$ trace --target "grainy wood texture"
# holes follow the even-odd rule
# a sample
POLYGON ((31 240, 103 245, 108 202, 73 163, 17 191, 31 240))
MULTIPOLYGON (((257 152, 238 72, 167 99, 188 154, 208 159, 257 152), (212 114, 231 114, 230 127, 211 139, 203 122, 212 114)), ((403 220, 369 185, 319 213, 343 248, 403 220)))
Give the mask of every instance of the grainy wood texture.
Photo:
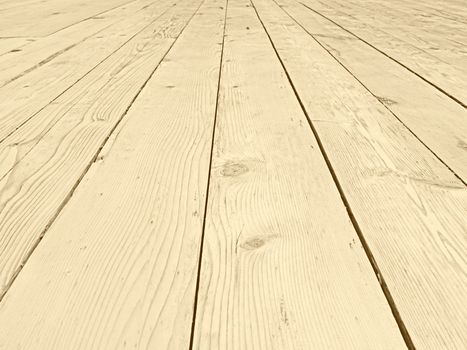
POLYGON ((49 35, 65 27, 99 14, 115 7, 128 3, 134 2, 139 0, 101 0, 97 1, 81 0, 47 0, 43 1, 30 1, 26 3, 15 6, 11 6, 2 9, 2 20, 0 23, 0 37, 42 36, 49 35))
POLYGON ((0 0, 0 350, 125 349, 278 349, 391 349, 465 350, 467 342, 467 92, 467 5, 462 0, 57 0, 0 0))
POLYGON ((172 0, 167 0, 145 9, 109 27, 104 31, 92 37, 45 64, 8 84, 0 89, 0 142, 19 127, 33 117, 38 112, 58 97, 86 74, 93 70, 101 62, 111 55, 139 32, 148 26, 172 6, 172 0))
POLYGON ((467 110, 442 93, 420 79, 367 44, 343 30, 336 25, 311 11, 304 11, 302 6, 294 1, 276 0, 311 36, 320 43, 366 87, 416 135, 460 177, 467 184, 467 110))
MULTIPOLYGON (((4 86, 10 82, 56 58, 67 51, 73 48, 81 42, 91 37, 96 34, 102 36, 108 35, 108 32, 99 33, 114 23, 125 19, 134 15, 150 4, 154 3, 154 0, 141 0, 127 5, 117 8, 95 17, 86 20, 44 38, 35 38, 33 43, 10 52, 4 55, 0 56, 0 86, 4 86)), ((21 39, 0 39, 0 44, 5 40, 20 40, 24 41, 29 39, 19 38, 21 39)), ((74 54, 78 56, 79 48, 74 54)))
MULTIPOLYGON (((300 2, 306 5, 311 9, 331 19, 348 30, 366 41, 421 76, 425 79, 441 89, 461 103, 465 106, 467 105, 467 81, 465 73, 465 63, 459 62, 461 66, 455 66, 409 43, 404 40, 379 29, 377 24, 372 25, 377 14, 373 16, 363 16, 356 18, 354 7, 350 7, 351 11, 343 9, 344 0, 335 5, 317 0, 301 0, 300 2)), ((443 37, 449 36, 449 32, 441 32, 439 37, 443 37)), ((466 57, 465 52, 461 57, 466 57)), ((453 56, 458 52, 452 52, 453 56)))
POLYGON ((467 251, 467 188, 371 95, 322 48, 273 2, 265 0, 254 0, 259 12, 301 98, 341 186, 342 191, 380 270, 416 349, 463 349, 467 341, 467 312, 465 306, 467 298, 467 264, 464 252, 467 251))
MULTIPOLYGON (((421 20, 417 18, 415 9, 406 7, 401 10, 399 6, 395 6, 394 2, 380 1, 371 1, 351 0, 346 2, 338 0, 331 0, 326 2, 334 7, 337 6, 350 16, 356 20, 366 22, 371 28, 382 31, 387 35, 421 50, 430 55, 455 67, 466 75, 467 67, 461 63, 467 60, 466 51, 467 27, 460 25, 459 23, 442 20, 437 20, 428 15, 421 18, 421 20)), ((419 4, 417 9, 425 13, 425 4, 419 4)))
POLYGON ((216 101, 225 7, 224 1, 208 0, 195 16, 130 109, 121 127, 115 132, 61 214, 52 226, 3 300, 0 307, 0 343, 5 348, 36 349, 40 348, 95 349, 135 348, 146 349, 187 349, 190 338, 199 247, 203 220, 216 101))
POLYGON ((17 51, 22 49, 25 46, 30 43, 35 39, 31 38, 0 38, 0 58, 1 60, 2 56, 13 51, 17 52, 17 51))
POLYGON ((229 0, 224 56, 209 195, 195 329, 195 349, 402 349, 406 347, 380 286, 356 234, 317 144, 271 45, 249 1, 229 0))
POLYGON ((1 284, 0 295, 4 292, 23 261, 36 243, 93 159, 99 148, 125 112, 195 10, 198 4, 190 1, 181 1, 177 6, 173 7, 153 24, 133 39, 103 64, 59 98, 55 104, 50 105, 38 114, 32 123, 26 125, 16 134, 9 138, 0 153, 0 220, 3 224, 0 228, 0 272, 1 284))

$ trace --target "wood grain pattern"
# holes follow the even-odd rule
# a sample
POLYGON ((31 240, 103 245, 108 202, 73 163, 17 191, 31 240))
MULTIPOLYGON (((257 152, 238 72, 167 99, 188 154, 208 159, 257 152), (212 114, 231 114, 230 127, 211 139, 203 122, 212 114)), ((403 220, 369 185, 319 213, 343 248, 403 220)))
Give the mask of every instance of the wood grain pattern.
POLYGON ((0 154, 0 201, 0 272, 1 284, 0 295, 5 292, 21 264, 38 240, 89 165, 99 148, 125 112, 145 82, 147 80, 195 10, 198 4, 182 1, 144 31, 138 35, 101 66, 77 84, 59 99, 56 104, 51 105, 36 116, 33 123, 27 125, 17 134, 10 138, 0 154))
POLYGON ((390 309, 354 230, 317 144, 271 45, 249 1, 229 0, 219 105, 213 156, 213 167, 210 184, 195 333, 195 349, 400 349, 406 348, 390 309))
POLYGON ((333 7, 337 7, 353 19, 364 22, 374 30, 380 30, 390 37, 396 40, 405 42, 405 44, 418 48, 425 53, 453 66, 465 75, 467 73, 467 69, 462 62, 467 60, 467 53, 466 49, 467 39, 467 27, 455 22, 436 19, 427 14, 423 4, 418 7, 418 11, 426 14, 420 19, 415 16, 417 12, 414 9, 406 7, 402 9, 396 7, 394 2, 389 3, 377 0, 370 1, 350 0, 345 2, 338 0, 331 0, 326 3, 333 7))
POLYGON ((467 111, 461 106, 440 92, 424 82, 399 65, 329 21, 310 11, 303 11, 302 6, 294 1, 282 0, 276 0, 280 5, 321 44, 364 85, 416 135, 460 177, 467 184, 467 121, 467 111))
MULTIPOLYGON (((121 127, 113 135, 61 214, 51 227, 0 305, 0 343, 5 348, 35 349, 39 348, 96 349, 134 348, 145 349, 185 349, 189 346, 200 240, 205 202, 216 99, 225 5, 224 1, 208 0, 200 9, 131 108, 121 127)), ((79 144, 68 152, 79 152, 79 144)))
POLYGON ((134 1, 128 0, 101 0, 97 1, 79 0, 46 0, 44 1, 32 1, 14 6, 9 6, 1 10, 0 33, 0 37, 43 36, 49 35, 67 26, 86 19, 105 11, 134 1))
POLYGON ((11 52, 14 51, 20 50, 28 44, 35 40, 32 38, 0 38, 0 61, 2 57, 2 56, 11 52))
MULTIPOLYGON (((329 18, 366 41, 394 59, 401 63, 457 100, 465 106, 467 105, 467 80, 464 70, 442 60, 425 51, 379 29, 377 25, 371 26, 374 21, 371 16, 366 16, 364 21, 353 18, 351 13, 346 12, 341 6, 342 2, 332 7, 328 2, 324 3, 318 0, 304 0, 300 2, 305 4, 314 10, 329 18)), ((449 36, 449 33, 440 33, 444 36, 449 36)), ((461 67, 466 67, 460 61, 461 67)))
MULTIPOLYGON (((105 31, 101 34, 100 32, 116 22, 131 16, 140 11, 145 7, 154 2, 153 0, 143 0, 120 7, 119 7, 99 16, 90 18, 44 38, 34 38, 35 41, 25 47, 18 48, 20 50, 11 51, 4 55, 0 56, 0 87, 1 87, 41 66, 76 46, 79 43, 97 34, 102 36, 107 35, 105 31)), ((25 38, 17 38, 13 39, 0 39, 0 43, 6 40, 25 41, 25 38)), ((0 18, 4 17, 0 14, 0 18)))
POLYGON ((379 267, 416 348, 425 349, 462 349, 466 343, 467 313, 464 306, 467 299, 467 262, 463 253, 467 250, 467 188, 399 123, 393 116, 284 12, 268 0, 254 0, 256 5, 318 134, 353 214, 379 267))
POLYGON ((54 100, 86 74, 93 70, 100 63, 121 47, 139 32, 152 23, 171 6, 172 0, 167 0, 149 7, 111 26, 98 35, 92 37, 68 51, 31 72, 17 79, 0 89, 0 141, 13 132, 19 127, 29 120, 38 112, 54 100))

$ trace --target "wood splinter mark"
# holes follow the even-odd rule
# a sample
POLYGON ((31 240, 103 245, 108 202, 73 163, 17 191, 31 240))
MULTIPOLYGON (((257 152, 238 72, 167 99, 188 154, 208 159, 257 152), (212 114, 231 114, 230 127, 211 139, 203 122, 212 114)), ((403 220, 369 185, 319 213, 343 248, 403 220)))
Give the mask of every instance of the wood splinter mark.
POLYGON ((248 168, 245 164, 229 162, 224 165, 222 170, 221 171, 221 175, 225 176, 232 177, 238 176, 248 172, 248 168))

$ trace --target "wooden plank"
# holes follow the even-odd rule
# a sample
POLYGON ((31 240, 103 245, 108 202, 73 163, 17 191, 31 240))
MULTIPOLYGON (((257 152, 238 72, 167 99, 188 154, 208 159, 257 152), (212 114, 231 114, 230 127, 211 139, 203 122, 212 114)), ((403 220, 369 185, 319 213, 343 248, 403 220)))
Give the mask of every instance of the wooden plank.
POLYGON ((163 17, 132 40, 97 69, 36 116, 34 121, 8 140, 0 155, 0 220, 3 224, 0 228, 0 269, 1 287, 0 294, 4 293, 21 264, 36 243, 91 162, 99 148, 120 119, 145 82, 156 67, 196 8, 196 3, 185 5, 181 2, 176 7, 172 7, 163 17), (56 187, 56 183, 62 183, 61 187, 56 187))
POLYGON ((26 45, 31 43, 34 39, 30 38, 5 38, 1 39, 0 37, 0 57, 5 54, 10 52, 13 50, 17 50, 21 49, 26 45))
POLYGON ((308 8, 321 14, 331 19, 354 34, 366 41, 406 67, 453 98, 465 107, 467 104, 467 81, 464 71, 453 65, 445 62, 430 54, 393 36, 389 35, 375 26, 370 26, 373 20, 369 17, 366 22, 360 21, 352 18, 352 14, 342 11, 341 6, 332 7, 317 0, 301 0, 308 8))
MULTIPOLYGON (((154 76, 147 84, 122 123, 76 190, 73 196, 45 236, 3 300, 0 307, 0 343, 6 348, 19 347, 23 349, 52 348, 81 349, 112 349, 130 347, 145 349, 187 349, 190 337, 199 248, 202 226, 216 101, 225 1, 208 0, 183 33, 154 76)), ((71 159, 80 153, 79 141, 73 149, 68 146, 71 159)))
POLYGON ((0 37, 43 36, 49 35, 63 28, 113 8, 121 6, 128 3, 134 2, 136 0, 101 0, 97 1, 81 0, 49 0, 38 2, 30 2, 21 6, 11 7, 0 12, 1 19, 0 24, 0 37))
MULTIPOLYGON (((152 0, 144 0, 112 10, 95 18, 91 18, 45 38, 39 38, 33 43, 17 51, 11 52, 0 57, 0 87, 37 68, 73 48, 79 43, 95 35, 115 23, 133 15, 148 5, 155 2, 152 0)), ((10 39, 13 40, 26 40, 24 39, 10 39)))
POLYGON ((6 137, 32 118, 41 110, 88 73, 94 69, 102 62, 138 33, 153 22, 172 5, 172 0, 167 0, 149 7, 109 27, 98 35, 92 37, 52 60, 42 65, 33 71, 17 79, 0 89, 0 142, 6 137))
POLYGON ((270 0, 254 0, 255 4, 284 63, 307 112, 341 188, 342 193, 377 265, 416 349, 462 349, 467 342, 467 312, 464 306, 467 299, 467 263, 463 253, 467 248, 467 188, 441 163, 367 91, 283 11, 270 0))
POLYGON ((464 2, 462 0, 458 3, 452 0, 439 2, 441 1, 436 0, 424 1, 422 4, 418 1, 398 1, 396 0, 395 5, 403 9, 406 7, 416 12, 422 12, 429 13, 430 16, 435 16, 445 21, 452 21, 460 23, 467 23, 466 14, 467 16, 467 9, 464 2))
POLYGON ((211 175, 195 329, 194 349, 402 349, 406 347, 380 286, 356 234, 317 144, 271 45, 249 1, 229 0, 217 122, 211 175))
POLYGON ((303 11, 302 6, 294 1, 282 0, 276 0, 280 5, 297 21, 343 65, 372 92, 391 111, 462 179, 467 184, 467 111, 461 106, 437 90, 425 83, 396 63, 324 18, 310 11, 303 11))
POLYGON ((386 3, 376 0, 371 1, 352 0, 344 2, 340 0, 331 0, 327 2, 332 8, 337 8, 344 13, 351 17, 356 21, 364 22, 374 30, 380 30, 395 40, 402 41, 419 49, 430 55, 435 57, 446 63, 454 65, 456 68, 466 74, 466 70, 464 66, 461 62, 467 60, 466 50, 467 38, 467 27, 459 23, 435 18, 425 10, 424 6, 418 6, 417 10, 407 7, 400 9, 394 2, 386 3), (424 15, 421 19, 417 17, 417 11, 421 11, 424 15))

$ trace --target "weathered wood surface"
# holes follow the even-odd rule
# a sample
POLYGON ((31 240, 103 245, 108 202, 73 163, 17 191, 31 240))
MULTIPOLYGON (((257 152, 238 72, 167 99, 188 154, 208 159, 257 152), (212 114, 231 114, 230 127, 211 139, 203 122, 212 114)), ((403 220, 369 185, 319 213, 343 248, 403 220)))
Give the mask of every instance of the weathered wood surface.
POLYGON ((384 105, 414 133, 425 145, 454 171, 467 184, 467 117, 467 110, 444 94, 423 81, 373 48, 328 20, 311 11, 303 11, 303 7, 294 0, 276 0, 280 5, 317 41, 325 47, 336 60, 340 63, 374 95, 384 105))
POLYGON ((373 96, 286 13, 287 9, 274 6, 267 0, 254 0, 259 12, 308 114, 336 176, 350 210, 386 283, 395 305, 415 347, 424 349, 461 348, 467 343, 467 313, 464 307, 467 297, 467 265, 464 254, 467 250, 467 188, 373 96))
MULTIPOLYGON (((441 58, 426 51, 426 48, 415 46, 407 40, 407 36, 403 30, 394 27, 396 35, 387 32, 378 23, 378 19, 384 20, 376 10, 368 14, 360 15, 360 8, 356 6, 345 7, 346 2, 340 0, 336 3, 332 2, 323 2, 319 0, 301 0, 309 9, 323 15, 364 40, 389 56, 441 90, 466 108, 467 102, 467 89, 466 68, 467 53, 465 44, 460 43, 455 45, 464 49, 450 50, 434 50, 441 51, 453 59, 446 63, 445 57, 441 58)), ((451 30, 432 26, 431 30, 436 32, 441 41, 451 35, 451 30)), ((365 1, 358 2, 365 6, 365 1)), ((408 37, 412 36, 409 31, 408 37)), ((411 16, 409 12, 406 16, 411 16)))
MULTIPOLYGON (((185 349, 189 346, 198 262, 199 245, 202 231, 216 101, 225 9, 225 1, 207 0, 192 19, 141 93, 85 177, 62 213, 51 227, 0 305, 0 342, 4 347, 87 349, 144 348, 151 349, 185 349), (34 292, 29 286, 31 282, 35 285, 34 292)), ((83 152, 79 144, 72 146, 62 143, 70 158, 83 152)), ((195 2, 187 1, 192 14, 196 13, 195 2)), ((99 122, 79 128, 95 134, 91 127, 99 122)), ((86 140, 84 136, 71 138, 86 140)))
POLYGON ((100 147, 126 112, 128 108, 193 13, 197 4, 189 1, 181 1, 178 6, 173 7, 164 15, 125 45, 108 60, 36 116, 33 123, 25 125, 19 133, 10 138, 0 154, 2 158, 0 169, 0 220, 2 224, 0 231, 0 262, 1 294, 5 291, 24 260, 61 207, 93 160, 100 147))
POLYGON ((463 0, 393 0, 158 0, 0 0, 0 349, 271 349, 465 349, 467 325, 467 129, 465 103, 466 80, 467 9, 463 0))
POLYGON ((224 54, 208 204, 195 329, 195 349, 404 349, 405 345, 373 271, 348 216, 316 141, 284 72, 250 2, 243 0, 229 0, 224 54))

